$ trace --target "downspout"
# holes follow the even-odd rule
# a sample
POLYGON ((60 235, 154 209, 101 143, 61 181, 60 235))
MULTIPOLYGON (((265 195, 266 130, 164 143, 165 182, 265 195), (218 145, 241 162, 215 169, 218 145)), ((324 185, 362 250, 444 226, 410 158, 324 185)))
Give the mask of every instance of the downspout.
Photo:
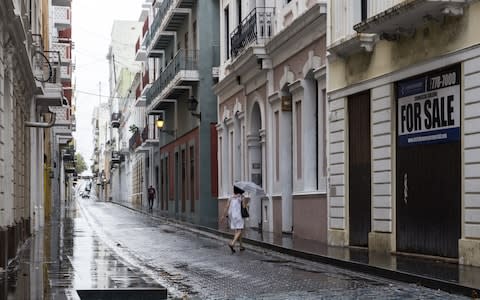
POLYGON ((43 122, 25 122, 25 126, 27 127, 42 128, 50 128, 54 126, 56 121, 56 113, 54 112, 48 112, 51 114, 51 118, 50 122, 47 123, 43 122))

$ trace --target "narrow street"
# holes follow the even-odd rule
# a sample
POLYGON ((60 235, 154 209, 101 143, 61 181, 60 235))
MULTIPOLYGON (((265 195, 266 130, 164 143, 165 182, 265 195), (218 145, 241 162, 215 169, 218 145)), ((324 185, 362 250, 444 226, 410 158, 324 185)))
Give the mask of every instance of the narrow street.
POLYGON ((186 295, 190 299, 328 299, 334 298, 351 299, 388 299, 464 299, 462 297, 413 285, 390 281, 270 252, 263 249, 247 245, 247 250, 241 253, 231 254, 224 240, 212 235, 196 232, 191 229, 165 222, 114 204, 79 198, 71 208, 66 219, 72 218, 73 242, 73 252, 69 258, 73 268, 73 277, 72 284, 74 288, 103 287, 144 286, 159 284, 166 287, 171 298, 180 298, 186 295), (88 260, 95 249, 111 262, 118 264, 116 268, 105 269, 106 264, 98 263, 98 259, 88 260), (117 280, 126 268, 132 272, 126 281, 117 280))

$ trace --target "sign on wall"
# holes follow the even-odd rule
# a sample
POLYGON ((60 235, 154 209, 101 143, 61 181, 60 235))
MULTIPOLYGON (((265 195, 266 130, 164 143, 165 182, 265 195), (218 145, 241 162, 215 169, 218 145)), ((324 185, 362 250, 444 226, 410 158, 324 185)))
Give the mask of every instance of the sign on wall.
POLYGON ((419 144, 425 144, 446 143, 460 140, 460 125, 461 121, 460 116, 460 65, 454 67, 437 71, 418 77, 401 81, 396 83, 397 105, 397 124, 398 146, 407 146, 419 144))

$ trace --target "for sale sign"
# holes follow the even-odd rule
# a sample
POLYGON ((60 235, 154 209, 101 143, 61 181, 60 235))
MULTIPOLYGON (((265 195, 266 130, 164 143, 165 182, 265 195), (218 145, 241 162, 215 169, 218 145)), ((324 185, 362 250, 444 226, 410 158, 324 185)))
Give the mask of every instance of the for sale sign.
POLYGON ((446 69, 428 74, 427 75, 401 81, 396 84, 397 98, 397 122, 398 146, 406 146, 418 144, 422 144, 445 143, 460 140, 460 69, 457 65, 457 67, 446 69))

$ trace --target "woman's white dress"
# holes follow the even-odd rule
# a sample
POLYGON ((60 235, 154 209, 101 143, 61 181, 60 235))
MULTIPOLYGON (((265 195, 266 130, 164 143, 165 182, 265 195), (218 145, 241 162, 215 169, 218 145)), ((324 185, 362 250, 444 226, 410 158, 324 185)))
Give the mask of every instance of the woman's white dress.
POLYGON ((244 227, 244 220, 241 215, 241 213, 242 197, 236 195, 230 198, 229 212, 228 210, 228 212, 230 223, 230 228, 233 229, 243 229, 244 227))

